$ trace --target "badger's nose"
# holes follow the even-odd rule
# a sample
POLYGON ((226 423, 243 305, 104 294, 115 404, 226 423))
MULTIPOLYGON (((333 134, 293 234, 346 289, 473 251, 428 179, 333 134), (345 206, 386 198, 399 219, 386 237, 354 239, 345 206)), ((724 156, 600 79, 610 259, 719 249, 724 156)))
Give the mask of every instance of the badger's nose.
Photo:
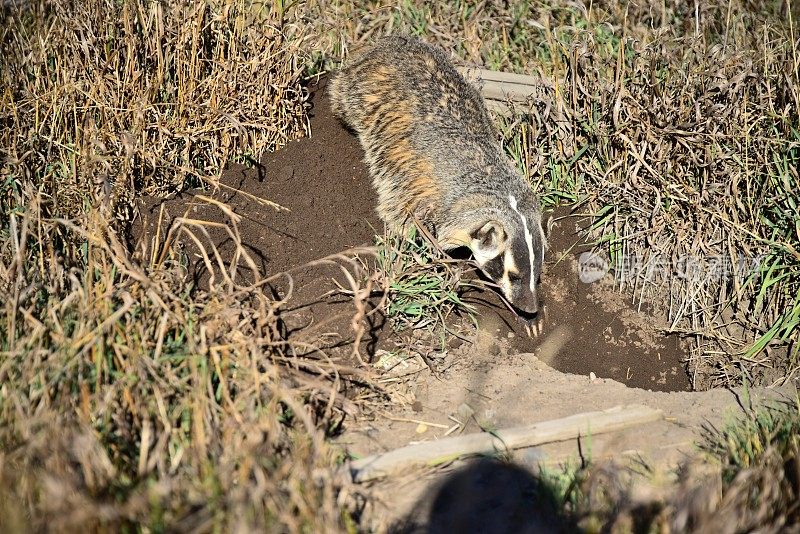
POLYGON ((540 308, 540 305, 537 293, 535 292, 525 294, 522 298, 513 303, 517 308, 527 314, 534 315, 538 313, 540 308))
POLYGON ((539 303, 535 300, 534 300, 523 308, 523 311, 528 314, 534 315, 538 313, 539 309, 539 303))

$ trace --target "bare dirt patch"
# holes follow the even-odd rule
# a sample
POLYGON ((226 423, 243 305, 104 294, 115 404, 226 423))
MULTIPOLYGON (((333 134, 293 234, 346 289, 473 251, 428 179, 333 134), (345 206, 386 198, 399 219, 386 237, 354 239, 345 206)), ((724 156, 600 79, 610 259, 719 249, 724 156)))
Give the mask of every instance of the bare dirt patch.
MULTIPOLYGON (((438 377, 431 377, 426 369, 421 369, 413 382, 396 386, 397 398, 408 401, 404 407, 394 406, 379 418, 359 421, 338 439, 338 444, 355 458, 387 452, 414 443, 435 441, 448 436, 492 431, 561 418, 583 412, 608 409, 619 405, 640 404, 663 411, 665 419, 606 434, 595 434, 578 439, 505 452, 519 465, 535 473, 543 468, 556 472, 564 465, 580 466, 582 462, 609 467, 610 471, 638 472, 648 480, 643 500, 679 497, 681 490, 674 485, 683 464, 703 458, 697 444, 702 443, 705 429, 718 428, 747 412, 748 406, 776 398, 793 399, 797 391, 791 386, 782 389, 712 390, 701 392, 658 392, 628 387, 609 379, 595 379, 558 372, 528 353, 479 361, 463 359, 438 377)), ((369 504, 364 513, 365 521, 379 531, 409 515, 424 522, 436 490, 468 462, 450 464, 392 474, 364 489, 369 504)), ((455 507, 469 496, 451 494, 448 503, 455 507)), ((477 492, 470 497, 482 502, 494 502, 488 494, 477 492)), ((512 487, 506 497, 519 499, 520 492, 512 487)), ((706 477, 709 482, 720 478, 718 473, 706 477)), ((487 484, 498 479, 486 476, 487 484)), ((461 507, 462 517, 470 512, 461 507)), ((605 491, 615 486, 602 485, 605 491)), ((549 529, 544 531, 578 531, 549 529)))
MULTIPOLYGON (((237 226, 242 245, 255 260, 257 270, 268 275, 290 270, 293 280, 291 307, 295 312, 287 327, 310 337, 322 335, 327 341, 312 348, 328 349, 346 347, 353 339, 351 324, 354 311, 349 296, 336 293, 337 285, 348 287, 338 266, 306 265, 315 260, 361 245, 371 245, 375 234, 383 228, 374 211, 376 200, 357 140, 331 114, 324 91, 316 90, 311 101, 312 137, 290 142, 284 149, 268 155, 253 168, 233 164, 223 175, 219 192, 190 191, 168 200, 145 199, 140 207, 141 219, 134 229, 133 244, 146 258, 160 220, 162 237, 171 220, 182 216, 206 222, 205 231, 227 263, 237 250, 228 228, 228 215, 205 196, 226 204, 241 218, 237 226), (275 209, 258 199, 270 200, 286 209, 275 209)), ((471 332, 471 342, 440 355, 445 369, 458 358, 488 366, 500 365, 515 354, 532 353, 551 366, 565 372, 611 378, 631 386, 657 390, 689 390, 689 386, 677 337, 663 335, 658 328, 660 321, 637 308, 606 279, 589 285, 578 281, 577 256, 588 248, 576 245, 582 220, 559 210, 550 238, 551 247, 542 280, 546 310, 541 336, 529 338, 523 326, 492 291, 470 292, 465 298, 478 306, 478 332, 471 332)), ((403 342, 393 340, 379 309, 370 316, 367 351, 373 360, 376 348, 392 349, 403 342)), ((189 275, 201 286, 210 282, 196 246, 186 242, 189 275)), ((282 298, 289 290, 287 279, 281 278, 272 283, 275 295, 282 298)))

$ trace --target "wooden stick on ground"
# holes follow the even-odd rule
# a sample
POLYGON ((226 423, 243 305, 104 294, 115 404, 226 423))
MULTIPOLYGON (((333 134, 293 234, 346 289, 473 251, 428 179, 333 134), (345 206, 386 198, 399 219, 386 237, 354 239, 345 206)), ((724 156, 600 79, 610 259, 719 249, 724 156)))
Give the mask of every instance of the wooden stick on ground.
POLYGON ((469 80, 478 79, 499 82, 509 84, 525 85, 534 86, 542 83, 538 77, 528 75, 512 73, 500 71, 495 71, 471 67, 457 67, 458 71, 469 80))
POLYGON ((353 481, 359 483, 375 479, 416 466, 435 465, 469 455, 491 454, 496 452, 539 445, 546 443, 574 439, 578 437, 610 432, 661 419, 662 411, 639 405, 616 406, 607 410, 583 413, 560 419, 500 430, 492 434, 480 433, 441 439, 437 441, 416 444, 350 462, 347 466, 353 481))
POLYGON ((542 81, 538 78, 531 76, 473 68, 460 67, 456 69, 464 76, 467 81, 480 87, 481 93, 485 99, 505 101, 509 100, 520 103, 525 102, 530 95, 535 94, 537 87, 542 86, 542 81))

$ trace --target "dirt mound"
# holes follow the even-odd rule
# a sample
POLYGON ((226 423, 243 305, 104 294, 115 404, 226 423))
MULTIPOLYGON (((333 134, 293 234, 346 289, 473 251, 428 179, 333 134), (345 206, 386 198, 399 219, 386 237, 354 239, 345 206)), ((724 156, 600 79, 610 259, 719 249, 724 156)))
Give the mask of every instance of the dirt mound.
MULTIPOLYGON (((222 177, 220 190, 213 194, 191 191, 166 201, 146 198, 140 209, 142 219, 134 230, 135 247, 144 252, 153 246, 149 238, 158 234, 156 227, 181 216, 206 222, 204 230, 227 262, 237 250, 228 228, 228 216, 215 204, 206 200, 209 196, 228 205, 241 219, 237 226, 243 248, 254 258, 257 270, 268 275, 291 270, 293 278, 292 305, 297 312, 289 327, 304 331, 309 337, 323 333, 328 341, 323 348, 342 347, 353 341, 351 322, 354 312, 348 296, 335 296, 336 284, 347 286, 337 266, 305 266, 309 262, 360 245, 370 245, 383 227, 374 212, 376 200, 357 139, 332 116, 324 90, 317 89, 312 100, 312 137, 290 142, 284 149, 268 155, 254 169, 233 164, 222 177), (275 202, 285 209, 275 209, 263 201, 275 202)), ((488 351, 499 365, 505 356, 530 352, 557 369, 568 372, 612 378, 628 385, 658 390, 689 390, 678 338, 660 334, 658 320, 635 308, 607 281, 584 285, 577 276, 577 257, 586 247, 576 246, 581 219, 560 211, 550 237, 551 247, 542 280, 546 310, 542 336, 530 338, 518 320, 491 291, 469 293, 466 298, 479 306, 479 329, 470 345, 451 351, 453 356, 470 358, 473 351, 488 351)), ((392 347, 382 314, 374 313, 371 318, 368 352, 378 346, 392 347)), ((185 239, 190 273, 201 286, 209 283, 208 274, 194 244, 185 239)), ((284 297, 290 289, 283 277, 273 283, 276 296, 284 297)))
MULTIPOLYGON (((337 294, 337 288, 349 286, 343 268, 352 273, 359 265, 342 260, 312 265, 308 263, 357 247, 373 245, 375 235, 384 227, 374 211, 376 196, 371 186, 358 143, 330 112, 323 84, 315 90, 310 112, 313 137, 291 141, 281 150, 268 154, 252 168, 234 163, 223 173, 217 193, 191 190, 169 199, 143 198, 139 209, 141 217, 133 227, 132 245, 141 257, 148 257, 162 245, 153 242, 154 236, 163 242, 168 227, 175 227, 178 217, 198 222, 195 226, 182 222, 182 228, 192 231, 205 248, 215 247, 227 267, 237 252, 237 244, 230 232, 230 217, 215 201, 226 204, 240 219, 236 225, 241 246, 252 258, 261 277, 288 272, 292 277, 279 276, 269 284, 276 299, 292 297, 282 316, 287 333, 297 348, 306 345, 305 355, 322 350, 338 355, 350 352, 354 334, 351 323, 355 311, 350 296, 337 294)), ((188 273, 199 287, 207 287, 211 281, 201 251, 192 239, 184 236, 182 240, 186 255, 188 273)), ((386 323, 379 309, 368 317, 367 333, 363 338, 367 352, 372 352, 386 323)), ((240 259, 237 273, 246 281, 255 279, 240 259)))

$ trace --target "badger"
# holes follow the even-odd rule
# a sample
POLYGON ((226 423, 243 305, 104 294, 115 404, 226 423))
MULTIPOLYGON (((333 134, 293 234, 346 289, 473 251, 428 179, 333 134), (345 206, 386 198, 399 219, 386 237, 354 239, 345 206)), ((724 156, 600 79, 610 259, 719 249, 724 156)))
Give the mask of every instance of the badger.
POLYGON ((407 36, 390 36, 361 51, 330 79, 328 92, 334 114, 358 136, 378 199, 377 213, 389 228, 399 229, 412 220, 424 224, 445 250, 468 246, 479 267, 517 310, 534 317, 540 306, 537 289, 546 247, 540 206, 530 186, 503 151, 480 93, 460 75, 441 49, 407 36))

